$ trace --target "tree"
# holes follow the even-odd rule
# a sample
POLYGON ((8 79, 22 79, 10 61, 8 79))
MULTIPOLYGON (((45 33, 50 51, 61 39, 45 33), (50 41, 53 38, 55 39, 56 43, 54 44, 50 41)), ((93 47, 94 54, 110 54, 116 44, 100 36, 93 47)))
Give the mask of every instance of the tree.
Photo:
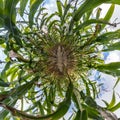
MULTIPOLYGON (((119 66, 120 62, 116 62, 108 64, 104 64, 104 60, 102 60, 99 54, 104 51, 120 50, 118 39, 120 38, 120 29, 113 32, 104 30, 107 25, 116 27, 117 23, 110 23, 109 21, 113 13, 115 5, 113 4, 120 4, 120 0, 83 0, 85 1, 77 0, 65 0, 64 3, 59 0, 56 1, 57 11, 49 15, 44 7, 44 0, 0 0, 0 25, 2 32, 0 36, 0 45, 4 48, 4 52, 7 57, 5 61, 0 61, 5 63, 5 66, 0 75, 0 105, 3 109, 0 113, 0 118, 6 120, 10 119, 12 117, 16 120, 37 120, 46 119, 57 120, 64 117, 72 106, 72 113, 68 119, 81 120, 94 119, 99 120, 108 119, 117 120, 117 117, 112 112, 119 108, 120 104, 115 102, 115 93, 110 103, 105 102, 107 107, 98 106, 95 100, 99 92, 99 86, 96 81, 89 80, 89 77, 93 70, 97 70, 114 76, 119 77, 120 73, 119 66), (100 18, 101 11, 99 7, 95 13, 92 11, 97 7, 103 3, 107 3, 111 5, 104 18, 100 18), (102 46, 102 50, 99 50, 99 46, 102 46), (18 109, 15 104, 19 103, 18 109), (92 13, 94 15, 93 19, 92 13)), ((120 81, 118 80, 116 84, 120 81)))

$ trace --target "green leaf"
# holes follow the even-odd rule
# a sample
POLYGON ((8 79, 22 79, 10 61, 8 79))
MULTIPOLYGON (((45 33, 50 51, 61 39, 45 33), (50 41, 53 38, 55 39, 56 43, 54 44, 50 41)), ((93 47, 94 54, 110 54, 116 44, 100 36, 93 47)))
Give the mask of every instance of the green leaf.
POLYGON ((113 92, 112 99, 108 107, 108 109, 112 108, 114 106, 116 102, 115 92, 113 92))
POLYGON ((5 0, 5 6, 4 13, 10 20, 10 22, 11 20, 14 24, 16 20, 16 6, 19 1, 20 0, 5 0))
MULTIPOLYGON (((93 9, 101 4, 105 2, 106 1, 103 0, 85 0, 85 1, 78 9, 74 14, 73 18, 76 22, 77 21, 84 15, 84 13, 89 11, 93 9)), ((110 0, 106 0, 107 3, 107 1, 111 1, 110 0)))
POLYGON ((41 103, 42 102, 38 102, 39 107, 40 111, 40 114, 43 115, 45 114, 44 111, 43 107, 41 103))
POLYGON ((78 110, 74 119, 75 120, 80 120, 81 116, 81 112, 82 111, 78 110))
POLYGON ((108 47, 103 50, 104 51, 109 51, 120 50, 120 42, 115 42, 117 43, 111 43, 111 44, 107 46, 108 47))
POLYGON ((95 41, 98 42, 99 42, 104 45, 107 44, 112 41, 120 38, 120 29, 117 30, 113 32, 108 32, 103 34, 98 37, 97 37, 95 41))
POLYGON ((120 69, 119 71, 120 67, 120 62, 111 62, 113 63, 99 65, 96 67, 99 71, 109 74, 113 75, 114 76, 120 76, 120 69))
POLYGON ((73 91, 72 98, 77 109, 81 109, 81 106, 80 99, 81 101, 80 97, 81 97, 78 89, 75 88, 73 91))
POLYGON ((51 85, 50 88, 48 98, 49 96, 49 101, 52 105, 54 103, 55 99, 55 94, 56 90, 54 85, 51 85))
POLYGON ((0 0, 0 27, 3 27, 4 23, 4 19, 3 10, 4 6, 3 5, 3 0, 0 0))
MULTIPOLYGON (((116 5, 112 4, 106 14, 103 20, 106 21, 108 21, 108 23, 111 18, 113 14, 115 7, 115 6, 116 5)), ((101 26, 101 27, 103 30, 106 25, 104 24, 101 26)))
MULTIPOLYGON (((27 94, 25 93, 29 91, 28 90, 32 87, 34 82, 38 80, 38 77, 33 78, 30 82, 28 82, 22 85, 10 90, 8 94, 11 96, 3 101, 5 102, 3 103, 8 104, 11 106, 14 106, 17 101, 21 96, 27 94)), ((0 112, 1 120, 5 120, 3 119, 7 116, 8 112, 9 111, 3 110, 1 111, 0 112)))
POLYGON ((57 6, 60 17, 62 17, 62 4, 60 0, 57 0, 57 6))
MULTIPOLYGON (((91 1, 87 0, 78 8, 79 9, 75 12, 74 19, 76 21, 78 21, 84 13, 93 9, 103 3, 109 3, 116 4, 120 4, 120 1, 118 0, 89 0, 91 1)), ((112 10, 111 9, 111 11, 112 11, 112 10)), ((110 14, 110 16, 111 16, 111 15, 110 14)))
POLYGON ((101 8, 98 8, 97 11, 96 15, 96 19, 99 19, 100 17, 101 12, 101 8))
POLYGON ((0 87, 9 87, 9 83, 4 82, 1 78, 0 80, 0 87))
POLYGON ((115 88, 118 84, 120 82, 120 78, 118 77, 116 82, 113 88, 115 88))
MULTIPOLYGON (((3 44, 5 41, 3 38, 0 38, 0 44, 3 44)), ((1 23, 0 22, 0 24, 1 24, 1 23)), ((2 25, 3 25, 3 24, 2 23, 2 25)))
POLYGON ((87 105, 83 104, 82 103, 82 107, 87 110, 88 114, 88 117, 93 118, 95 119, 100 118, 99 113, 96 109, 87 105))
POLYGON ((88 120, 88 117, 86 109, 85 111, 84 109, 81 113, 81 119, 79 120, 88 120))
POLYGON ((35 14, 37 11, 37 10, 43 1, 44 0, 30 0, 30 7, 29 20, 29 24, 31 28, 32 26, 34 22, 33 23, 35 14))
POLYGON ((54 20, 51 22, 50 23, 48 26, 48 31, 50 31, 51 27, 59 22, 58 20, 54 20))
POLYGON ((105 104, 107 108, 109 105, 109 103, 107 101, 103 100, 102 100, 105 104))
POLYGON ((16 43, 21 47, 22 47, 22 42, 20 34, 21 32, 20 31, 12 20, 11 22, 11 18, 8 17, 7 16, 4 20, 5 27, 9 32, 12 37, 15 38, 16 43))
POLYGON ((119 109, 120 107, 120 103, 118 103, 113 107, 109 109, 109 110, 113 112, 119 109))
POLYGON ((51 19, 52 18, 58 14, 54 13, 52 14, 48 17, 47 18, 45 24, 49 23, 51 19))
POLYGON ((5 26, 4 19, 1 8, 0 11, 0 26, 1 28, 5 26))
MULTIPOLYGON (((57 120, 64 116, 68 110, 71 104, 71 98, 73 89, 73 85, 70 81, 70 83, 66 92, 66 95, 64 100, 59 104, 58 108, 54 113, 47 115, 43 116, 39 116, 38 114, 38 116, 34 116, 29 114, 27 114, 24 112, 16 109, 7 105, 3 104, 3 107, 10 111, 14 116, 18 116, 24 118, 29 118, 35 120, 41 120, 51 118, 53 120, 57 120)), ((21 94, 20 95, 24 92, 23 89, 25 90, 25 91, 31 88, 31 82, 33 85, 33 80, 36 81, 35 79, 37 78, 38 79, 37 77, 30 82, 26 84, 25 84, 24 88, 23 86, 18 89, 17 89, 16 93, 18 90, 21 94), (27 89, 26 88, 27 86, 27 89)), ((18 95, 19 97, 19 94, 18 95)))
POLYGON ((7 75, 6 77, 6 71, 10 68, 11 62, 8 62, 5 66, 1 73, 1 77, 2 79, 6 79, 7 75))
POLYGON ((24 12, 25 9, 28 2, 28 0, 20 0, 20 15, 23 16, 24 12))
POLYGON ((84 85, 85 83, 86 92, 87 96, 91 96, 91 92, 89 86, 89 84, 88 84, 86 79, 82 76, 80 77, 82 78, 84 85))
POLYGON ((66 95, 66 97, 64 101, 59 104, 58 108, 54 114, 55 115, 51 118, 54 120, 58 120, 59 119, 66 114, 71 104, 71 98, 73 90, 73 85, 70 81, 70 83, 67 90, 66 95))
POLYGON ((63 20, 68 13, 69 13, 69 8, 70 10, 71 6, 70 4, 65 4, 64 12, 63 16, 63 20))
POLYGON ((99 118, 99 112, 94 108, 84 104, 82 104, 82 107, 87 110, 88 114, 88 116, 91 118, 95 118, 93 119, 99 118))
POLYGON ((3 0, 0 0, 0 9, 3 9, 3 0))
POLYGON ((84 28, 92 24, 100 23, 104 25, 113 25, 114 27, 114 24, 111 24, 106 21, 102 20, 95 19, 91 19, 89 20, 88 20, 82 23, 75 28, 74 31, 75 32, 79 31, 79 30, 84 28))
POLYGON ((96 103, 93 99, 92 97, 87 96, 85 100, 85 103, 91 107, 96 108, 97 108, 97 104, 96 103))
POLYGON ((107 3, 117 4, 120 5, 120 1, 118 0, 110 0, 107 2, 106 0, 106 4, 107 3))

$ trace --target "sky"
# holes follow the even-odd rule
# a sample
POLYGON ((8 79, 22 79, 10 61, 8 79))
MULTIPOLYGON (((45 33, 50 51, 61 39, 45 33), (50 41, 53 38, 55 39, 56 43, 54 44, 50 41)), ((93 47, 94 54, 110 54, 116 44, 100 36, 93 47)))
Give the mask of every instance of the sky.
MULTIPOLYGON (((113 77, 109 75, 97 72, 95 72, 94 75, 95 78, 97 76, 95 75, 101 74, 101 77, 100 82, 104 84, 103 88, 102 89, 101 95, 100 95, 99 99, 96 99, 97 103, 104 106, 104 102, 103 104, 102 100, 106 100, 106 101, 110 102, 111 98, 112 98, 113 88, 114 85, 116 81, 116 78, 113 77)), ((114 51, 107 53, 103 53, 104 57, 105 63, 115 62, 120 61, 120 51, 114 51)), ((49 13, 51 13, 56 10, 55 1, 56 0, 46 0, 46 2, 45 7, 48 8, 49 13)), ((120 6, 116 5, 115 11, 111 20, 109 21, 114 22, 120 22, 120 14, 118 17, 118 15, 120 11, 120 6)), ((100 6, 102 9, 102 16, 104 16, 106 11, 107 11, 110 5, 109 5, 104 4, 100 6)), ((117 100, 118 103, 120 100, 119 96, 117 96, 117 92, 118 94, 120 90, 120 84, 118 84, 118 85, 115 89, 117 100)), ((0 60, 4 60, 5 58, 4 54, 1 48, 0 51, 0 60)), ((120 26, 119 24, 116 28, 111 27, 108 29, 112 30, 115 30, 120 28, 120 26)), ((115 112, 118 117, 120 117, 120 110, 118 110, 115 112)), ((2 63, 1 65, 0 63, 0 72, 3 67, 2 63)))

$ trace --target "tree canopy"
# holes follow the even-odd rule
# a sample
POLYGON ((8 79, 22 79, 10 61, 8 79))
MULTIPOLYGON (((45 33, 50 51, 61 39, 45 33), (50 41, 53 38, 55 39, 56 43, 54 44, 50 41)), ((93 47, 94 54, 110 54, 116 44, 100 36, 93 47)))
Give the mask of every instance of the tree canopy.
POLYGON ((101 57, 102 52, 120 50, 120 29, 110 32, 112 31, 107 30, 106 26, 111 26, 116 27, 118 23, 111 23, 110 20, 113 14, 116 4, 120 5, 120 0, 63 0, 56 0, 57 10, 51 14, 48 13, 47 8, 44 7, 45 1, 43 0, 0 0, 0 45, 3 49, 6 56, 5 61, 0 61, 0 63, 5 65, 5 66, 0 74, 0 105, 2 108, 0 112, 0 120, 11 120, 9 119, 17 120, 54 120, 65 119, 65 115, 69 114, 70 109, 72 111, 67 119, 68 120, 87 120, 91 119, 96 120, 105 120, 103 119, 119 120, 113 112, 120 108, 120 103, 116 103, 115 93, 113 91, 113 96, 110 103, 105 102, 106 106, 104 107, 98 105, 95 100, 97 98, 100 91, 100 86, 96 79, 92 80, 89 78, 93 70, 96 70, 113 76, 119 78, 114 86, 118 85, 120 73, 120 62, 116 62, 105 64, 103 59, 101 57), (104 3, 110 4, 110 8, 102 19, 101 15, 101 10, 98 6, 104 3))

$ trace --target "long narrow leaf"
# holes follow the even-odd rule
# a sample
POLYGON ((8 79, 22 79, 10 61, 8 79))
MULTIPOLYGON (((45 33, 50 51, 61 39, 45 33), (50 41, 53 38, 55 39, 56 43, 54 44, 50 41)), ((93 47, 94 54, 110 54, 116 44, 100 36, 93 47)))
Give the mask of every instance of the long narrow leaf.
POLYGON ((82 111, 78 110, 74 119, 75 120, 80 120, 81 116, 81 112, 82 111))
POLYGON ((22 17, 26 6, 28 2, 28 0, 20 0, 20 14, 22 17))
POLYGON ((119 71, 120 67, 120 62, 112 62, 114 63, 105 64, 97 66, 97 69, 102 72, 113 75, 114 76, 120 76, 120 69, 119 71))
POLYGON ((39 116, 38 114, 38 116, 34 116, 29 114, 24 113, 26 112, 21 111, 9 106, 4 104, 0 104, 0 105, 9 111, 15 116, 18 116, 23 118, 27 118, 35 120, 41 120, 50 118, 54 120, 58 120, 60 118, 67 112, 69 108, 71 103, 71 99, 73 88, 73 87, 72 83, 70 83, 67 90, 66 95, 65 101, 64 99, 63 102, 60 103, 57 110, 53 113, 48 115, 43 116, 39 116))
POLYGON ((119 109, 120 107, 120 103, 117 104, 113 107, 109 109, 109 110, 113 112, 119 109))
POLYGON ((11 22, 12 21, 14 23, 15 23, 16 17, 16 6, 19 1, 20 0, 5 0, 5 7, 4 14, 7 15, 11 22))
POLYGON ((86 109, 85 111, 84 109, 81 113, 81 119, 79 120, 88 120, 88 117, 86 109))
POLYGON ((108 1, 105 2, 108 3, 116 4, 120 5, 120 1, 118 0, 110 0, 108 1))
POLYGON ((108 109, 112 108, 115 104, 116 103, 115 92, 113 92, 112 99, 108 107, 108 109))
POLYGON ((111 43, 111 45, 107 46, 107 48, 102 51, 109 51, 120 50, 120 42, 115 42, 117 43, 111 43))
POLYGON ((115 25, 107 22, 108 21, 94 19, 89 19, 91 20, 88 20, 78 26, 76 26, 78 27, 74 29, 74 32, 76 32, 80 30, 80 29, 84 29, 83 28, 88 26, 92 24, 100 23, 104 25, 109 25, 113 26, 115 25))
MULTIPOLYGON (((108 21, 108 23, 113 14, 115 7, 115 6, 116 5, 112 4, 107 12, 107 13, 104 18, 103 20, 106 21, 108 21)), ((105 29, 103 28, 107 25, 103 24, 101 27, 101 29, 105 29)))
MULTIPOLYGON (((85 1, 78 9, 75 13, 73 18, 76 22, 77 21, 81 18, 84 13, 89 11, 101 4, 105 2, 104 0, 85 0, 85 1)), ((106 2, 109 1, 111 0, 106 0, 106 2)))
POLYGON ((57 6, 60 17, 62 17, 62 4, 60 0, 57 0, 57 6))
MULTIPOLYGON (((10 106, 14 106, 18 99, 28 91, 32 86, 35 81, 38 80, 38 77, 35 77, 33 80, 27 83, 17 87, 17 88, 10 90, 9 93, 10 97, 4 100, 4 103, 10 105, 10 106)), ((2 119, 4 119, 8 113, 8 111, 4 110, 0 111, 1 120, 2 119)))
POLYGON ((103 34, 98 37, 97 37, 95 41, 98 42, 100 42, 102 44, 108 44, 112 39, 112 41, 120 38, 120 29, 117 30, 113 32, 108 32, 103 34))
POLYGON ((30 8, 29 21, 30 27, 32 27, 34 19, 35 14, 37 11, 37 10, 43 1, 44 0, 30 0, 30 8))

